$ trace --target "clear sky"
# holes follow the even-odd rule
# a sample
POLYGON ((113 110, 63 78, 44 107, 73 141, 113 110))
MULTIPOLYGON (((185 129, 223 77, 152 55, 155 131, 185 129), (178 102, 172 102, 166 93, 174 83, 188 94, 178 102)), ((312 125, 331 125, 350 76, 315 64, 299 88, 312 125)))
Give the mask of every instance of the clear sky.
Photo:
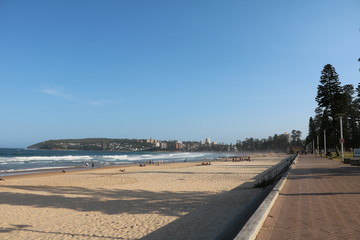
POLYGON ((201 140, 209 137, 212 141, 230 143, 250 137, 263 138, 295 129, 303 132, 303 138, 307 135, 309 117, 313 116, 316 105, 315 98, 322 68, 329 63, 335 67, 343 84, 358 84, 360 80, 360 63, 356 61, 360 56, 360 0, 253 1, 231 0, 64 0, 60 1, 36 0, 23 1, 15 0, 0 0, 0 147, 24 147, 37 142, 52 139, 100 137, 117 138, 153 138, 163 140, 201 140))

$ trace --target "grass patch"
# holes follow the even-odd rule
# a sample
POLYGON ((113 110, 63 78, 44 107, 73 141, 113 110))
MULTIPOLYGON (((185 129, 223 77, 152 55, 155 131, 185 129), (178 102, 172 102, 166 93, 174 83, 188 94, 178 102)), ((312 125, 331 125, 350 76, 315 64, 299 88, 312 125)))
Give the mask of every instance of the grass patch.
MULTIPOLYGON (((334 152, 332 152, 332 157, 327 157, 330 159, 336 161, 341 162, 341 156, 336 156, 336 153, 334 152)), ((344 152, 344 158, 353 158, 353 152, 344 152)))

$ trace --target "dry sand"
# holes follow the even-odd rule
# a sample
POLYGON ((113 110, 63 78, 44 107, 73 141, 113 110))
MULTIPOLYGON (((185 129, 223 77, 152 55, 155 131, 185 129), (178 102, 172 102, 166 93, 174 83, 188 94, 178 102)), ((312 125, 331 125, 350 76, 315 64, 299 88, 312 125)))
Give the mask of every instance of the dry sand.
POLYGON ((126 167, 124 173, 119 171, 120 167, 50 174, 41 174, 28 176, 6 177, 4 181, 0 181, 0 209, 1 213, 0 230, 0 239, 22 239, 26 240, 55 239, 185 239, 212 239, 225 228, 228 223, 240 212, 241 208, 251 200, 261 189, 252 188, 254 183, 261 173, 286 157, 285 155, 256 155, 253 162, 214 162, 210 165, 202 166, 198 163, 184 163, 164 164, 159 166, 151 165, 144 167, 134 166, 126 167))

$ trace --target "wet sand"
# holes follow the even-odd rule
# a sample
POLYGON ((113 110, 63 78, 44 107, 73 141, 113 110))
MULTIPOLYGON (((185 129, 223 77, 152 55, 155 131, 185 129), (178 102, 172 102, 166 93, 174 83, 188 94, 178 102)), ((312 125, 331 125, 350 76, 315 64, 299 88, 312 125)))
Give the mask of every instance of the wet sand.
POLYGON ((2 222, 0 220, 0 239, 176 239, 213 239, 261 189, 253 188, 254 183, 261 173, 286 157, 285 155, 269 155, 259 154, 252 156, 253 161, 233 162, 213 162, 209 165, 202 165, 198 162, 177 163, 156 165, 117 167, 53 173, 46 173, 30 175, 3 177, 5 181, 0 181, 0 205, 2 222), (125 173, 119 170, 125 168, 125 173))

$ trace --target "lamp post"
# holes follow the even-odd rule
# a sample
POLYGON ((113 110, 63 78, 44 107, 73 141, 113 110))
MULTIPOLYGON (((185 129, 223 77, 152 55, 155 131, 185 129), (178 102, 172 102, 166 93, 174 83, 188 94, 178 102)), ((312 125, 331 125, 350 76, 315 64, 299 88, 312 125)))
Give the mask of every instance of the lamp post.
POLYGON ((320 152, 319 139, 319 135, 317 135, 317 153, 320 157, 320 152))
POLYGON ((315 151, 315 148, 314 139, 312 142, 312 149, 314 156, 315 154, 315 158, 316 156, 315 153, 316 155, 315 151))
POLYGON ((343 114, 339 115, 340 117, 340 136, 341 152, 341 159, 343 163, 344 161, 344 150, 343 146, 344 142, 343 133, 343 129, 342 120, 343 114))
POLYGON ((327 154, 326 156, 327 153, 326 146, 326 130, 324 130, 324 153, 326 158, 327 154))

